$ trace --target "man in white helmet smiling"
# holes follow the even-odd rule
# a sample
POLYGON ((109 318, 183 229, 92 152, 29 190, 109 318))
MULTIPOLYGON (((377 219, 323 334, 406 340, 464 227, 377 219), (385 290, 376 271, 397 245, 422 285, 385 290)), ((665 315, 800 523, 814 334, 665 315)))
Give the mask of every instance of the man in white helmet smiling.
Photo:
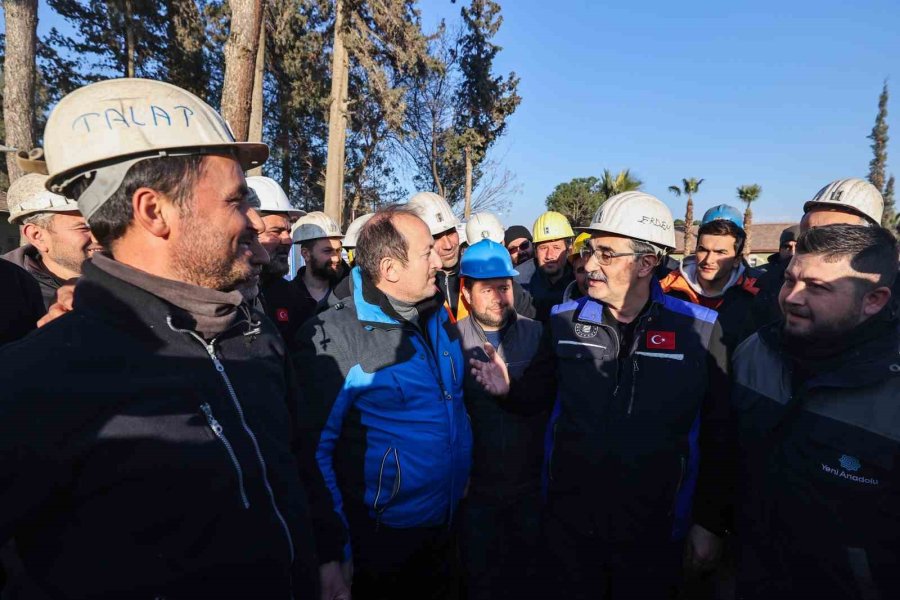
POLYGON ((117 79, 90 84, 64 97, 50 114, 44 134, 50 189, 77 199, 80 212, 106 250, 87 263, 75 291, 73 309, 29 337, 0 351, 0 418, 9 427, 0 444, 0 544, 14 538, 30 582, 47 597, 72 598, 314 597, 319 577, 304 494, 293 453, 292 420, 300 400, 279 334, 263 313, 247 308, 240 290, 254 283, 267 257, 256 238, 261 226, 242 172, 267 160, 266 145, 236 142, 223 119, 201 99, 178 87, 146 79, 117 79))
POLYGON ((545 517, 545 543, 549 553, 545 570, 551 587, 541 598, 666 598, 680 579, 683 549, 674 543, 687 539, 687 565, 698 569, 714 563, 718 550, 718 535, 724 533, 727 485, 728 394, 727 357, 715 311, 663 295, 654 272, 665 252, 675 247, 672 215, 663 202, 643 192, 627 192, 607 199, 586 229, 592 235, 581 250, 588 276, 588 296, 554 307, 538 355, 522 377, 511 382, 505 365, 490 344, 485 347, 491 362, 471 361, 475 377, 505 405, 521 411, 553 409, 548 464, 548 499, 545 517))

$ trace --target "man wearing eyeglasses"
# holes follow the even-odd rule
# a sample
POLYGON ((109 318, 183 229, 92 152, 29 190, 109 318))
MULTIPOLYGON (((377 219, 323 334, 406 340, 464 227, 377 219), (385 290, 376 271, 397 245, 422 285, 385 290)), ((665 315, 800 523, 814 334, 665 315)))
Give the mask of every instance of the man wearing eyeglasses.
POLYGON ((515 225, 506 229, 504 236, 504 245, 509 253, 514 266, 522 263, 533 258, 534 255, 532 241, 532 236, 529 230, 525 227, 521 225, 515 225))
POLYGON ((548 498, 544 521, 547 572, 552 586, 543 597, 623 599, 667 598, 680 579, 682 564, 691 569, 711 568, 719 552, 719 537, 726 529, 729 486, 728 384, 726 351, 715 311, 664 295, 653 273, 666 251, 675 248, 672 214, 663 202, 643 192, 629 192, 607 199, 586 230, 592 235, 581 250, 588 276, 588 296, 554 307, 538 354, 522 378, 511 383, 505 366, 491 346, 484 348, 491 362, 471 361, 473 375, 503 406, 526 413, 553 405, 547 457, 548 498))

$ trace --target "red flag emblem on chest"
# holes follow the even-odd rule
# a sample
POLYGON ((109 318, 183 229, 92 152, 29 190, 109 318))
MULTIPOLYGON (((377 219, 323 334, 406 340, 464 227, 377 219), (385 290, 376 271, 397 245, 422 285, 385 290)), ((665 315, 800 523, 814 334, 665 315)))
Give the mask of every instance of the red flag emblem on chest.
POLYGON ((289 311, 285 308, 280 308, 276 310, 276 317, 279 322, 289 322, 289 311))
POLYGON ((648 331, 646 335, 646 344, 648 349, 662 349, 675 350, 675 332, 669 331, 648 331))

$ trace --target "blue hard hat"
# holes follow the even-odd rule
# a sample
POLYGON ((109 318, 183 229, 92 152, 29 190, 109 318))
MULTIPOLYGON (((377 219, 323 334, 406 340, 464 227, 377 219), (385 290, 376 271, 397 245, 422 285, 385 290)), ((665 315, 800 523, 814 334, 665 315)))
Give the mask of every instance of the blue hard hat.
POLYGON ((724 204, 722 204, 711 208, 705 212, 701 222, 701 226, 716 220, 724 220, 731 221, 740 228, 744 230, 744 221, 743 214, 737 208, 724 204))
POLYGON ((462 256, 459 276, 475 279, 511 278, 517 276, 518 272, 514 269, 510 255, 506 248, 501 244, 488 239, 484 239, 469 247, 462 256))

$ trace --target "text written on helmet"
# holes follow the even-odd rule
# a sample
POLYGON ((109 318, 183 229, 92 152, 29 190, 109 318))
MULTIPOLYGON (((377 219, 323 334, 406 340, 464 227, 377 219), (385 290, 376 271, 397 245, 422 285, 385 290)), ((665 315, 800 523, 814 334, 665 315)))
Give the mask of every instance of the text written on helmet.
POLYGON ((655 217, 644 216, 638 220, 639 223, 652 225, 660 228, 665 231, 671 229, 671 224, 664 220, 659 219, 655 217))
POLYGON ((75 118, 72 123, 72 129, 83 125, 85 132, 91 132, 95 128, 101 128, 104 123, 109 130, 113 130, 116 126, 128 128, 135 127, 148 127, 173 126, 173 118, 177 127, 183 118, 185 128, 190 127, 190 118, 195 114, 191 108, 181 105, 174 106, 171 113, 160 106, 149 105, 149 114, 140 110, 136 111, 134 106, 121 110, 114 108, 107 108, 102 112, 90 112, 84 113, 75 118))

